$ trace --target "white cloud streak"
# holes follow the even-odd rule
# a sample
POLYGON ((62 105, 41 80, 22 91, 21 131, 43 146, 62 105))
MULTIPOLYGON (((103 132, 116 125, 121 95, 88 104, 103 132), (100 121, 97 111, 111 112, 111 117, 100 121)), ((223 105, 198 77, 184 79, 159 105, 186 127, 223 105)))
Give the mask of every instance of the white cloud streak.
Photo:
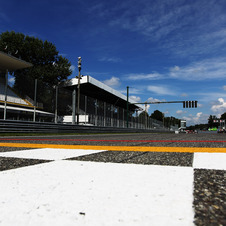
POLYGON ((173 91, 175 90, 171 88, 166 86, 162 86, 158 85, 160 86, 149 86, 148 85, 147 90, 157 94, 160 95, 168 95, 172 96, 177 95, 175 91, 173 91))
POLYGON ((103 82, 103 83, 111 87, 116 87, 120 86, 121 82, 120 84, 120 79, 114 76, 109 79, 104 81, 103 82))
POLYGON ((218 101, 218 103, 213 105, 211 108, 212 111, 219 116, 225 112, 226 112, 226 102, 223 98, 219 98, 218 101))
MULTIPOLYGON (((170 70, 164 74, 158 73, 159 72, 149 73, 139 73, 129 74, 124 76, 124 79, 133 81, 142 80, 159 80, 167 78, 172 79, 184 80, 189 81, 215 80, 226 79, 226 60, 225 56, 220 58, 205 59, 203 60, 191 63, 191 64, 184 66, 179 66, 177 65, 168 69, 170 70)), ((226 90, 226 84, 222 89, 226 90)), ((186 94, 184 92, 183 96, 188 94, 186 94)))
POLYGON ((226 58, 215 58, 213 59, 207 59, 197 62, 195 62, 189 65, 182 67, 177 66, 170 68, 169 77, 172 78, 183 80, 190 80, 199 81, 209 79, 225 79, 226 77, 226 58))
POLYGON ((70 68, 71 71, 74 72, 76 68, 76 66, 75 65, 71 65, 70 68))
POLYGON ((130 74, 125 76, 125 79, 130 80, 136 81, 137 80, 157 80, 162 79, 165 77, 161 74, 157 73, 150 73, 146 74, 142 73, 138 73, 136 74, 130 74))
POLYGON ((127 1, 117 5, 111 12, 112 18, 109 24, 112 26, 117 27, 140 34, 147 38, 148 41, 157 43, 161 49, 162 48, 167 49, 175 54, 185 57, 190 56, 195 56, 208 53, 213 52, 218 48, 225 49, 226 39, 226 28, 225 30, 226 16, 224 10, 224 3, 211 0, 187 1, 169 0, 156 1, 140 0, 142 1, 132 3, 127 1), (116 11, 121 11, 120 16, 114 16, 116 11), (126 4, 128 8, 124 8, 126 4))
POLYGON ((201 113, 203 112, 199 112, 195 115, 184 116, 183 119, 185 119, 187 121, 187 125, 191 125, 200 124, 207 123, 209 115, 205 114, 201 113))
POLYGON ((146 102, 160 102, 161 100, 151 97, 149 98, 148 98, 146 102))
POLYGON ((101 57, 99 60, 99 61, 104 62, 108 62, 117 63, 122 62, 122 59, 121 59, 117 57, 101 57))
POLYGON ((132 95, 132 96, 129 97, 130 99, 131 100, 135 103, 137 103, 141 101, 141 98, 137 96, 132 95))

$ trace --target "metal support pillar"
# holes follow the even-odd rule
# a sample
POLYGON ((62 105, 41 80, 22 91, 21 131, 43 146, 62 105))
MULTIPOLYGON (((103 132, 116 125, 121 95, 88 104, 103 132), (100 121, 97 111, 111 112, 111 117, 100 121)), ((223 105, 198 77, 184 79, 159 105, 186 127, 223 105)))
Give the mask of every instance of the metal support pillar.
POLYGON ((111 105, 111 127, 113 127, 113 112, 114 108, 113 107, 115 106, 111 105))
POLYGON ((98 117, 97 114, 97 107, 98 103, 97 102, 98 100, 96 98, 95 103, 95 126, 97 126, 97 120, 98 122, 97 117, 98 117))
POLYGON ((122 117, 123 123, 123 129, 125 126, 125 111, 123 107, 123 119, 122 117))
POLYGON ((8 70, 6 70, 5 79, 6 80, 5 83, 5 96, 4 111, 4 120, 6 120, 6 114, 7 108, 6 110, 7 106, 7 97, 8 83, 8 70))
POLYGON ((74 89, 72 93, 72 124, 75 124, 75 120, 76 110, 76 87, 74 87, 74 89))
POLYGON ((85 125, 87 121, 87 96, 85 96, 85 125))
POLYGON ((106 127, 106 102, 104 102, 104 127, 106 127))
POLYGON ((119 127, 119 107, 117 107, 117 127, 119 127))
POLYGON ((136 127, 138 130, 138 123, 139 125, 138 116, 138 110, 136 108, 136 127))
POLYGON ((34 109, 33 120, 35 123, 36 119, 36 112, 37 98, 37 79, 35 79, 35 86, 34 99, 34 109))
POLYGON ((78 57, 78 72, 79 70, 78 77, 78 84, 77 88, 78 90, 77 97, 78 95, 77 104, 77 124, 79 124, 79 120, 80 108, 80 86, 81 72, 81 57, 78 57))
POLYGON ((55 97, 56 97, 55 106, 55 123, 57 123, 58 114, 57 109, 58 111, 57 107, 58 109, 58 86, 55 87, 56 91, 55 89, 56 92, 55 97))
POLYGON ((127 129, 129 124, 129 122, 128 124, 129 118, 129 86, 127 86, 127 129))

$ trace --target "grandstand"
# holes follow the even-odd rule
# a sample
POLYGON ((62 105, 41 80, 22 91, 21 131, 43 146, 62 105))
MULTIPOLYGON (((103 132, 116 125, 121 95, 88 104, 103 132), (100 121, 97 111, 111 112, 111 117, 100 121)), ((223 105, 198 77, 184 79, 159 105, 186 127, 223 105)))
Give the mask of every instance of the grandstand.
MULTIPOLYGON (((104 127, 124 127, 133 128, 142 129, 163 128, 163 123, 154 119, 148 118, 146 113, 144 117, 137 112, 145 111, 142 109, 142 105, 136 104, 132 99, 128 98, 128 113, 127 110, 127 96, 126 96, 103 83, 90 76, 83 76, 80 82, 80 100, 79 113, 80 117, 79 124, 85 124, 104 127)), ((74 78, 69 80, 64 83, 64 87, 72 91, 75 90, 76 92, 78 85, 78 78, 74 78)), ((67 118, 67 124, 69 121, 69 117, 64 117, 67 118)), ((70 117, 70 122, 72 122, 72 117, 70 117)))
MULTIPOLYGON (((34 107, 30 102, 21 98, 14 92, 10 86, 8 86, 7 89, 7 102, 12 104, 19 105, 25 106, 34 107)), ((5 100, 5 82, 4 80, 0 78, 0 102, 4 102, 5 100)))
POLYGON ((0 118, 3 119, 22 120, 31 121, 35 119, 41 122, 44 117, 49 117, 53 118, 54 114, 35 109, 38 106, 34 106, 33 102, 31 98, 25 98, 27 99, 22 98, 18 95, 16 93, 8 84, 8 72, 33 66, 30 63, 23 61, 8 54, 4 53, 0 51, 0 118))
MULTIPOLYGON (((9 120, 40 121, 53 121, 55 115, 55 122, 70 123, 75 123, 75 112, 77 119, 77 123, 81 124, 105 127, 124 127, 142 129, 163 128, 163 123, 153 119, 149 118, 147 114, 138 114, 143 110, 141 105, 134 103, 132 99, 128 98, 128 102, 126 96, 90 76, 83 76, 80 83, 80 102, 79 109, 78 111, 75 98, 78 86, 78 79, 74 78, 60 85, 60 87, 66 89, 73 94, 73 103, 69 104, 72 110, 72 115, 57 116, 57 105, 56 103, 55 114, 37 109, 40 106, 34 103, 33 99, 27 97, 21 98, 8 84, 8 72, 33 66, 31 64, 0 51, 0 119, 9 120)), ((65 97, 69 100, 72 96, 70 93, 70 96, 65 97)))

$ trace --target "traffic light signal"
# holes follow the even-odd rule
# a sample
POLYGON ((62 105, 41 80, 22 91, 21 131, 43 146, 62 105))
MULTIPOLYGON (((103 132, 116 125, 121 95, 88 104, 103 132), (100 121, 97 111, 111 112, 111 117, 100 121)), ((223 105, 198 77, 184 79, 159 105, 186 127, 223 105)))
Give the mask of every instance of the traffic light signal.
POLYGON ((199 101, 183 101, 183 108, 197 108, 197 102, 199 101))

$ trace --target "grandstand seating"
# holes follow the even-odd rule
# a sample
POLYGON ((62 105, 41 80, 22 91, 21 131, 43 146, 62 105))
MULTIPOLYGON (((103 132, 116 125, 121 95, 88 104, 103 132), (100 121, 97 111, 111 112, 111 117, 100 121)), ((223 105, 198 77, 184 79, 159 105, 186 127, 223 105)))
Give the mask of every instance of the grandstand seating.
MULTIPOLYGON (((21 105, 32 106, 32 105, 29 101, 25 100, 20 97, 13 91, 11 87, 8 86, 7 93, 7 102, 9 102, 13 104, 17 104, 21 105)), ((0 101, 5 101, 5 85, 1 80, 0 83, 0 101)))

